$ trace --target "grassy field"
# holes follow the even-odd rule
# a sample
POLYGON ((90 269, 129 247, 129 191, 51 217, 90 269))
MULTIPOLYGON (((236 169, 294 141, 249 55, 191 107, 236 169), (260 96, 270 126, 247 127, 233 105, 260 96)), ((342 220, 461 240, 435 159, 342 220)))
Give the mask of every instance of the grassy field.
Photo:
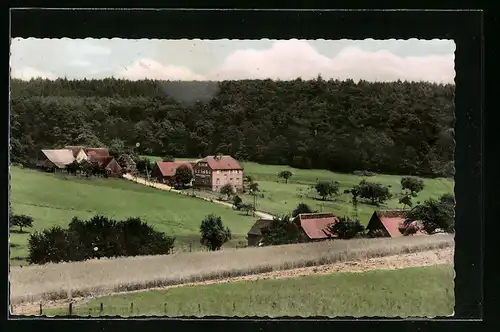
MULTIPOLYGON (((140 217, 145 221, 153 225, 158 230, 177 237, 177 246, 188 246, 189 241, 195 250, 199 245, 199 225, 206 214, 213 213, 219 215, 235 236, 229 246, 245 240, 246 233, 253 223, 255 218, 244 216, 228 207, 223 206, 164 191, 158 190, 128 181, 117 179, 92 179, 88 180, 71 177, 66 178, 49 173, 11 167, 11 200, 14 213, 31 215, 34 219, 34 227, 26 230, 30 232, 58 225, 65 227, 73 217, 88 218, 98 214, 115 218, 140 217)), ((27 242, 29 233, 15 233, 17 228, 13 228, 10 237, 10 249, 11 265, 25 264, 24 258, 27 254, 27 242)))
POLYGON ((112 259, 91 260, 82 262, 38 265, 23 267, 11 267, 10 275, 11 291, 11 300, 14 304, 44 300, 104 295, 110 292, 127 291, 224 278, 319 265, 430 250, 453 247, 454 243, 453 236, 445 234, 440 235, 390 238, 339 240, 266 247, 253 247, 241 249, 229 249, 213 252, 187 252, 170 255, 127 257, 112 259))
MULTIPOLYGON (((291 213, 296 206, 302 202, 307 204, 313 209, 325 212, 332 212, 342 216, 353 215, 354 211, 351 202, 351 195, 343 194, 344 189, 349 189, 358 184, 363 179, 372 182, 382 183, 389 186, 394 197, 379 207, 364 203, 360 200, 358 204, 358 216, 362 224, 366 225, 375 209, 402 209, 398 195, 401 191, 400 181, 402 176, 388 175, 378 175, 370 177, 362 177, 351 174, 336 173, 325 170, 305 170, 292 168, 288 166, 264 165, 249 162, 242 163, 245 175, 251 175, 259 185, 263 198, 257 198, 257 209, 272 214, 282 214, 291 213), (319 181, 338 181, 340 185, 339 195, 331 200, 325 201, 320 200, 315 190, 310 188, 319 181), (292 172, 293 176, 289 179, 287 184, 276 175, 285 170, 292 172)), ((424 190, 413 200, 414 204, 430 198, 436 198, 443 194, 454 192, 454 179, 442 178, 424 179, 424 190)), ((249 195, 241 195, 245 203, 253 203, 253 197, 249 195)), ((155 162, 162 159, 158 157, 146 156, 155 162)), ((179 158, 175 160, 192 160, 194 159, 179 158)))
MULTIPOLYGON (((373 271, 361 273, 337 273, 328 275, 308 276, 284 279, 234 282, 230 283, 183 287, 102 297, 73 307, 73 314, 82 316, 99 315, 100 302, 104 304, 102 315, 114 315, 133 316, 141 315, 194 316, 300 316, 384 316, 388 317, 429 316, 448 316, 453 313, 454 299, 453 267, 449 265, 436 265, 436 266, 412 268, 388 271, 373 271)), ((44 315, 68 315, 68 308, 48 309, 44 315)))

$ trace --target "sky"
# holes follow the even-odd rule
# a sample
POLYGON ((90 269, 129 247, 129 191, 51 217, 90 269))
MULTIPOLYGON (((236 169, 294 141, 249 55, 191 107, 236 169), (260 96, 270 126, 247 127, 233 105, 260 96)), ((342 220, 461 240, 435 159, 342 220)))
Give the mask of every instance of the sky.
POLYGON ((454 83, 454 65, 455 43, 451 40, 420 40, 416 39, 402 40, 296 40, 265 40, 212 40, 186 39, 176 40, 140 39, 57 39, 13 38, 11 42, 11 53, 10 64, 12 77, 27 80, 39 78, 97 79, 111 77, 133 80, 145 79, 172 80, 211 80, 268 79, 291 80, 300 77, 304 79, 316 78, 319 74, 325 79, 384 81, 406 80, 411 81, 427 81, 439 83, 454 83))

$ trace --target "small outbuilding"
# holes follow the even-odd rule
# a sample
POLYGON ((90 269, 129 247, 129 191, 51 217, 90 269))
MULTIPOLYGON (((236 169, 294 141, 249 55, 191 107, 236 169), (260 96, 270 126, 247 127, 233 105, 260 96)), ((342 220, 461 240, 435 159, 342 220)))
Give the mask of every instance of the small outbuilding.
POLYGON ((262 235, 261 230, 266 227, 267 227, 271 224, 272 220, 273 219, 258 219, 252 227, 247 234, 248 247, 249 246, 258 246, 262 239, 262 235))
MULTIPOLYGON (((401 232, 402 227, 404 227, 404 223, 406 216, 406 211, 402 210, 391 210, 389 211, 375 211, 372 216, 366 228, 368 236, 375 237, 399 237, 404 235, 401 232)), ((414 221, 411 225, 416 228, 416 232, 412 235, 423 235, 424 233, 422 223, 418 221, 414 221)))
POLYGON ((309 240, 314 241, 326 239, 335 237, 335 234, 331 233, 329 226, 334 224, 338 222, 338 218, 335 214, 331 213, 306 213, 302 214, 299 214, 293 221, 302 228, 309 240))
POLYGON ((176 172, 178 167, 182 166, 186 166, 193 172, 193 165, 189 162, 156 162, 153 167, 151 173, 151 177, 155 178, 158 182, 170 185, 175 185, 175 178, 176 172))

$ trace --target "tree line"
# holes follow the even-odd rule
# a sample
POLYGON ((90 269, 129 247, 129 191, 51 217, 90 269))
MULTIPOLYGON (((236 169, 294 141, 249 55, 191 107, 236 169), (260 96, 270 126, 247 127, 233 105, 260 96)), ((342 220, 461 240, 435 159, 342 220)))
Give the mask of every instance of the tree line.
POLYGON ((13 162, 27 163, 40 157, 40 149, 68 145, 104 146, 130 149, 139 154, 195 158, 218 153, 229 154, 239 159, 267 164, 289 165, 300 168, 319 168, 345 172, 361 171, 428 176, 452 176, 454 172, 453 162, 454 148, 454 86, 422 82, 378 82, 325 80, 320 77, 312 80, 275 81, 269 80, 251 80, 212 82, 199 82, 129 81, 113 79, 95 80, 11 80, 11 158, 13 162))

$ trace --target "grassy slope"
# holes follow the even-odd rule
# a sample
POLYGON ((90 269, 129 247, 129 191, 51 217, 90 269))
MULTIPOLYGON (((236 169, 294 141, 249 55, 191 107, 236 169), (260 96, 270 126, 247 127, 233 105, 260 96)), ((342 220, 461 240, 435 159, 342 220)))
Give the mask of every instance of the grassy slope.
MULTIPOLYGON (((236 236, 237 240, 243 240, 248 230, 255 220, 251 217, 243 216, 227 207, 155 189, 120 179, 94 179, 90 180, 71 178, 66 179, 52 174, 11 167, 11 200, 14 213, 31 215, 34 219, 34 228, 28 231, 40 230, 55 225, 66 226, 73 216, 87 218, 99 214, 115 218, 126 218, 132 216, 140 217, 160 231, 177 236, 180 242, 188 239, 193 241, 194 246, 198 246, 199 225, 204 216, 210 213, 214 213, 221 216, 223 221, 232 231, 236 236)), ((28 234, 20 234, 11 232, 11 258, 18 256, 26 256, 28 234)), ((14 259, 12 263, 17 264, 14 259)))
MULTIPOLYGON (((102 297, 73 308, 76 315, 98 314, 100 302, 104 303, 104 315, 130 315, 130 303, 134 302, 134 315, 164 315, 166 302, 166 311, 169 316, 212 315, 229 316, 388 316, 447 316, 453 313, 454 300, 453 267, 449 265, 439 265, 431 267, 411 268, 392 271, 374 271, 362 273, 339 273, 317 276, 308 276, 286 279, 247 281, 201 286, 188 286, 159 291, 152 291, 102 297)), ((67 308, 47 310, 46 315, 67 314, 67 308)))
MULTIPOLYGON (((257 209, 273 214, 282 214, 291 213, 299 203, 304 202, 314 209, 320 211, 337 213, 339 215, 352 215, 354 210, 350 201, 352 196, 343 194, 344 189, 348 189, 359 183, 364 178, 350 174, 336 173, 325 170, 304 170, 292 168, 288 166, 264 165, 249 162, 243 164, 245 175, 252 175, 257 182, 264 197, 257 200, 257 209), (336 181, 340 182, 339 196, 332 200, 324 201, 317 199, 315 190, 310 190, 310 185, 315 185, 319 181, 336 181), (278 179, 277 174, 285 170, 291 171, 293 175, 286 185, 283 179, 278 179), (298 195, 300 190, 304 194, 301 199, 298 195), (310 197, 305 197, 308 192, 310 197)), ((414 204, 432 197, 437 197, 446 193, 454 193, 454 180, 445 178, 437 178, 435 179, 424 179, 424 190, 413 200, 414 204)), ((401 189, 400 182, 402 176, 390 175, 378 175, 371 177, 365 177, 367 181, 380 183, 391 186, 390 190, 394 194, 393 198, 380 207, 382 209, 403 208, 398 202, 401 189)), ((360 201, 358 205, 358 216, 362 224, 367 224, 373 212, 378 208, 360 201)), ((252 203, 254 198, 249 195, 241 195, 245 202, 252 203)), ((146 156, 153 161, 159 161, 160 157, 146 156)), ((189 160, 185 158, 178 158, 175 160, 189 160)))

